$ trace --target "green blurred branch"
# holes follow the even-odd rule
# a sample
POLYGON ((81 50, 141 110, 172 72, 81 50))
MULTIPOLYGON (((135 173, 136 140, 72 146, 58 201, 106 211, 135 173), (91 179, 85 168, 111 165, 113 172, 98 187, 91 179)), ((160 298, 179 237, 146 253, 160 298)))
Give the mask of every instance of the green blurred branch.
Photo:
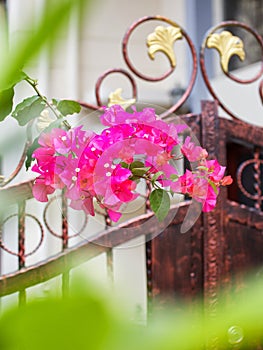
POLYGON ((1 66, 5 69, 1 69, 0 82, 0 90, 5 90, 15 85, 17 81, 21 81, 21 69, 34 57, 38 54, 43 46, 48 43, 51 44, 55 42, 58 33, 68 19, 71 12, 74 8, 79 7, 81 11, 85 11, 90 2, 89 0, 50 0, 45 2, 45 5, 42 16, 36 26, 32 26, 30 32, 24 40, 20 40, 15 47, 5 52, 1 52, 1 66))

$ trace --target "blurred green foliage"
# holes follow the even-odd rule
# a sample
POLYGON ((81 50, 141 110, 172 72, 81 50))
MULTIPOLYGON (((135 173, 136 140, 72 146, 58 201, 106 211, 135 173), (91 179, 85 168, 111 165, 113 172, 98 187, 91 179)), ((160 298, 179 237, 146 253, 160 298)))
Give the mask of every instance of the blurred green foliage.
POLYGON ((90 0, 46 0, 42 15, 39 21, 33 21, 29 25, 29 30, 26 37, 20 40, 16 45, 12 45, 10 50, 1 52, 1 67, 5 67, 5 69, 1 69, 0 80, 0 91, 5 90, 10 88, 25 77, 21 71, 29 61, 37 55, 47 42, 51 47, 55 42, 58 34, 69 19, 69 14, 77 7, 80 13, 86 13, 90 0))
POLYGON ((81 349, 104 350, 146 350, 203 349, 205 345, 217 344, 223 349, 242 346, 242 349, 258 344, 263 333, 263 319, 262 315, 263 305, 263 285, 261 281, 247 284, 250 285, 237 295, 231 295, 233 303, 229 303, 223 307, 223 303, 218 304, 216 316, 206 315, 202 306, 191 311, 188 304, 181 313, 171 304, 160 312, 156 312, 146 325, 140 325, 129 320, 125 311, 125 306, 120 304, 112 296, 100 294, 92 284, 84 286, 80 283, 72 286, 71 295, 64 298, 51 298, 40 301, 33 301, 24 306, 8 311, 0 320, 0 350, 13 350, 17 349, 36 350, 48 349, 53 350, 81 349))

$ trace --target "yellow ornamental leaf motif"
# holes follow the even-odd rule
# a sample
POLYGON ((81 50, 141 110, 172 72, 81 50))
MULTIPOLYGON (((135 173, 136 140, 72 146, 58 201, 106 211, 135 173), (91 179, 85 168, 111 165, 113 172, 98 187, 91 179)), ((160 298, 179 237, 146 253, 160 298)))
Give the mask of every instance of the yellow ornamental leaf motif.
POLYGON ((219 52, 220 56, 220 63, 222 68, 225 73, 228 72, 228 66, 230 58, 234 55, 237 55, 240 59, 242 61, 244 60, 245 56, 244 46, 242 41, 239 37, 235 36, 233 36, 231 32, 227 31, 224 31, 219 34, 218 33, 214 33, 208 36, 207 40, 206 45, 209 48, 214 48, 219 52))
POLYGON ((154 32, 148 35, 147 39, 148 53, 150 58, 154 60, 155 53, 159 51, 163 52, 169 59, 172 67, 176 67, 176 61, 174 52, 173 47, 174 42, 179 39, 182 39, 182 35, 180 27, 171 26, 167 27, 160 26, 156 27, 154 32))
POLYGON ((122 92, 122 90, 120 87, 113 92, 110 93, 108 100, 108 106, 110 107, 117 104, 122 106, 124 108, 122 109, 126 109, 130 106, 136 102, 136 100, 135 98, 129 99, 125 99, 121 96, 122 92))

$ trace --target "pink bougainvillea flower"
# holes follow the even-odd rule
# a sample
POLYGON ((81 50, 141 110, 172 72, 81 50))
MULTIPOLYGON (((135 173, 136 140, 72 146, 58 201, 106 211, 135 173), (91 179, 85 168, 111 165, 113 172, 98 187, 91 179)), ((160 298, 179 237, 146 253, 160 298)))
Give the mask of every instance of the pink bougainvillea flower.
POLYGON ((156 118, 156 117, 154 109, 150 108, 146 108, 141 112, 137 112, 134 108, 134 113, 129 113, 124 110, 121 106, 117 105, 114 105, 108 108, 104 108, 105 112, 104 113, 100 118, 103 125, 108 126, 112 126, 127 123, 125 124, 140 123, 150 123, 157 119, 156 118))
POLYGON ((177 192, 190 195, 194 199, 202 204, 204 213, 213 210, 216 204, 216 200, 218 193, 216 193, 212 186, 207 182, 207 179, 199 177, 199 175, 191 173, 188 169, 185 174, 179 177, 178 181, 177 181, 171 185, 171 189, 177 192))
MULTIPOLYGON (((73 128, 68 131, 57 128, 52 129, 50 134, 42 133, 38 142, 41 147, 35 150, 32 156, 36 159, 36 163, 31 169, 41 175, 41 181, 36 181, 36 188, 43 185, 50 186, 54 188, 62 188, 66 185, 69 190, 77 179, 76 170, 81 171, 78 167, 78 153, 80 155, 86 145, 86 143, 90 141, 94 135, 93 132, 88 131, 88 132, 81 130, 82 127, 73 128)), ((47 196, 43 195, 41 195, 42 200, 48 201, 47 196)), ((34 191, 37 197, 39 191, 34 191)), ((47 192, 51 193, 50 188, 47 192)))
POLYGON ((193 174, 193 181, 192 192, 190 193, 191 197, 204 204, 207 198, 208 194, 208 184, 207 179, 198 177, 198 174, 193 174))
POLYGON ((161 166, 168 163, 173 157, 170 152, 163 151, 163 152, 158 153, 156 158, 156 162, 157 166, 161 166))
POLYGON ((84 210, 85 213, 94 217, 95 213, 93 201, 93 196, 90 195, 90 194, 83 191, 81 191, 77 192, 75 189, 73 193, 69 191, 66 194, 69 199, 71 199, 69 206, 74 209, 77 210, 84 210), (78 196, 74 196, 77 194, 78 194, 78 196))
POLYGON ((107 209, 107 214, 108 212, 109 217, 113 222, 117 222, 120 219, 122 215, 122 213, 120 213, 120 212, 109 209, 107 209))
POLYGON ((54 149, 60 154, 66 154, 70 151, 72 144, 72 140, 70 136, 72 135, 72 132, 71 135, 66 131, 65 130, 61 130, 61 133, 55 137, 54 137, 53 141, 54 149))
MULTIPOLYGON (((54 147, 57 153, 62 154, 66 154, 70 152, 77 154, 81 153, 82 150, 86 145, 92 138, 94 135, 94 133, 90 131, 85 131, 81 130, 83 126, 79 126, 71 129, 67 131, 63 130, 58 134, 54 137, 53 141, 54 147)), ((53 129, 56 130, 58 129, 53 129)))
POLYGON ((133 192, 136 188, 137 184, 133 181, 128 178, 131 176, 131 171, 128 169, 123 168, 119 166, 117 166, 114 170, 111 177, 111 186, 113 193, 117 196, 120 201, 125 202, 129 202, 133 200, 138 197, 138 194, 134 194, 133 192))
POLYGON ((125 111, 120 105, 115 105, 109 108, 104 108, 105 112, 100 118, 103 125, 112 127, 117 126, 121 126, 122 129, 124 124, 129 125, 134 128, 133 132, 128 135, 128 137, 147 138, 152 142, 160 144, 160 142, 165 143, 169 149, 175 145, 179 143, 178 137, 178 133, 187 127, 187 125, 169 124, 157 118, 154 109, 150 108, 146 108, 139 112, 134 109, 134 112, 131 114, 125 111))
POLYGON ((207 151, 201 147, 194 144, 188 135, 181 147, 181 152, 189 161, 199 163, 193 171, 187 169, 183 175, 179 176, 173 161, 174 148, 180 144, 178 135, 187 127, 182 124, 168 124, 156 116, 154 109, 148 107, 138 112, 134 107, 132 113, 127 112, 120 106, 116 105, 105 109, 100 121, 107 127, 99 134, 82 130, 82 126, 66 130, 55 128, 49 133, 43 133, 39 139, 39 148, 34 151, 33 156, 36 162, 31 169, 38 174, 33 187, 33 195, 40 201, 44 202, 48 200, 48 195, 53 193, 56 188, 65 189, 65 195, 70 201, 70 206, 77 210, 83 210, 90 215, 95 215, 93 203, 95 199, 101 207, 105 209, 111 220, 118 221, 122 214, 121 207, 137 198, 139 194, 135 192, 138 179, 143 178, 151 181, 158 189, 161 185, 165 190, 186 194, 203 204, 203 211, 211 211, 216 204, 216 199, 219 192, 219 187, 231 184, 232 180, 231 176, 224 176, 225 168, 219 164, 217 160, 207 160, 207 151), (136 160, 138 165, 132 167, 136 160))
POLYGON ((48 200, 48 195, 54 193, 55 189, 54 187, 47 184, 45 178, 41 176, 39 176, 35 181, 32 190, 33 195, 38 201, 43 202, 47 202, 48 200))
POLYGON ((207 212, 211 211, 215 208, 216 204, 216 199, 219 192, 219 188, 218 191, 218 193, 216 194, 213 188, 209 185, 208 184, 206 195, 205 201, 203 203, 203 212, 207 212))
POLYGON ((194 177, 192 173, 192 172, 187 169, 185 173, 179 177, 177 181, 171 183, 171 189, 175 192, 179 193, 192 195, 193 191, 194 183, 194 177))
POLYGON ((218 182, 223 178, 225 171, 226 167, 220 165, 218 161, 216 160, 207 160, 206 162, 205 160, 204 166, 207 167, 208 170, 207 171, 209 175, 210 180, 211 180, 214 182, 218 182))
POLYGON ((231 176, 229 174, 228 176, 224 176, 222 179, 221 181, 220 179, 220 185, 224 186, 231 185, 233 182, 233 180, 231 176))
POLYGON ((54 180, 55 176, 54 172, 55 162, 54 151, 49 147, 45 148, 40 148, 36 150, 33 154, 33 157, 37 159, 37 163, 33 165, 32 170, 32 171, 36 172, 40 175, 41 179, 40 183, 49 186, 53 186, 55 189, 54 180))
POLYGON ((196 146, 191 140, 190 136, 187 136, 185 140, 185 141, 181 147, 181 151, 184 156, 191 162, 199 161, 199 160, 207 158, 208 154, 206 150, 199 146, 196 146))
POLYGON ((103 197, 103 203, 105 207, 113 208, 121 202, 128 202, 134 200, 138 195, 132 192, 136 189, 136 183, 128 178, 132 175, 130 169, 123 168, 119 165, 114 165, 106 169, 105 179, 103 176, 101 180, 104 183, 96 183, 95 190, 96 194, 100 197, 103 197))
POLYGON ((160 174, 156 179, 161 185, 165 187, 169 187, 172 186, 173 182, 171 179, 170 181, 171 175, 174 175, 178 173, 176 168, 172 165, 168 163, 168 160, 166 163, 162 161, 158 163, 158 153, 156 157, 147 157, 145 164, 146 167, 149 167, 149 171, 148 171, 152 176, 157 173, 160 172, 160 174))

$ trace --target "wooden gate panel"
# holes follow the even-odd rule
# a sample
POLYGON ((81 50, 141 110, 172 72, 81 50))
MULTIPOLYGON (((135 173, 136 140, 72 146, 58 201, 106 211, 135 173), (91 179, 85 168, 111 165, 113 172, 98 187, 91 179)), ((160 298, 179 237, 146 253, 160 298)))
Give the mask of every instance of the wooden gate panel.
POLYGON ((229 258, 229 270, 231 273, 231 284, 236 288, 240 288, 245 285, 249 276, 254 276, 263 271, 263 256, 262 252, 263 242, 263 232, 251 227, 234 222, 230 220, 226 229, 225 234, 229 258))
POLYGON ((193 228, 184 235, 179 234, 181 221, 169 226, 161 235, 152 241, 152 274, 153 298, 162 303, 172 298, 176 302, 182 298, 186 300, 193 299, 197 295, 202 295, 210 313, 215 313, 219 298, 219 294, 224 286, 228 291, 243 288, 251 271, 254 276, 263 273, 263 257, 262 253, 263 241, 262 184, 262 170, 263 128, 253 126, 237 120, 233 121, 217 117, 217 104, 213 102, 203 102, 202 107, 201 121, 197 137, 201 137, 203 146, 213 158, 217 158, 221 164, 226 165, 229 172, 234 179, 234 184, 227 189, 222 188, 217 205, 213 212, 202 214, 193 228), (245 174, 245 183, 240 173, 240 168, 244 162, 249 165, 251 161, 252 166, 249 172, 245 174), (254 199, 248 198, 243 188, 255 195, 254 199))
POLYGON ((202 230, 202 218, 199 218, 193 227, 187 233, 181 233, 181 225, 178 221, 174 222, 168 227, 158 236, 153 239, 152 244, 152 293, 154 307, 157 308, 166 304, 171 301, 175 302, 178 308, 183 307, 181 300, 194 302, 196 296, 201 294, 203 287, 203 267, 202 244, 203 231, 202 230))

